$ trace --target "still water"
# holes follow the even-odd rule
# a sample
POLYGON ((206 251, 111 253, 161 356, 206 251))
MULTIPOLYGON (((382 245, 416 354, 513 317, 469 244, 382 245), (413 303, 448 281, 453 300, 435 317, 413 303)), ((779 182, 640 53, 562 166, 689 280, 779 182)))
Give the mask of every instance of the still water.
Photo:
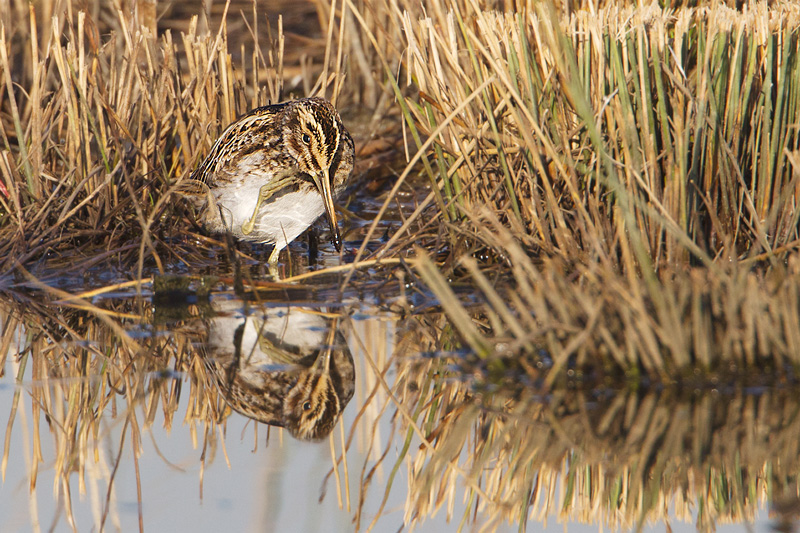
POLYGON ((70 302, 40 288, 9 289, 0 305, 4 375, 0 381, 0 410, 5 420, 0 509, 1 531, 391 531, 492 530, 565 531, 631 530, 658 531, 771 531, 784 516, 787 531, 799 507, 797 481, 800 423, 797 395, 793 389, 742 389, 732 386, 693 390, 629 390, 578 387, 545 393, 510 376, 491 377, 455 345, 447 322, 422 292, 412 295, 384 287, 338 296, 334 283, 237 295, 225 281, 170 277, 136 288, 126 287, 70 302))

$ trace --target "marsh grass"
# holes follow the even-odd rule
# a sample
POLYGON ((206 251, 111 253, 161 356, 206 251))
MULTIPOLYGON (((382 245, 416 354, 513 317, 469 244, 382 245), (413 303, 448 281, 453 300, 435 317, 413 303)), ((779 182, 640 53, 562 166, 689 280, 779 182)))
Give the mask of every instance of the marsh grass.
MULTIPOLYGON (((772 391, 755 400, 733 393, 725 406, 703 397, 664 406, 661 401, 680 392, 616 394, 600 414, 587 415, 584 397, 554 385, 617 383, 636 390, 643 376, 666 385, 752 378, 758 383, 792 382, 800 348, 797 196, 800 190, 798 8, 792 2, 752 3, 740 12, 716 3, 696 10, 609 6, 590 11, 551 11, 545 3, 516 2, 514 13, 489 10, 477 2, 363 3, 315 3, 325 52, 320 63, 288 62, 281 23, 267 43, 259 31, 233 49, 226 25, 239 12, 223 11, 220 21, 191 18, 181 32, 153 32, 153 17, 134 20, 103 2, 88 2, 84 12, 70 3, 5 1, 0 16, 0 266, 38 294, 22 291, 5 304, 0 358, 12 353, 18 378, 38 385, 15 393, 5 436, 12 433, 20 404, 29 394, 34 418, 30 483, 36 484, 44 419, 56 445, 56 493, 70 513, 72 475, 84 490, 86 468, 97 463, 101 416, 109 411, 125 419, 119 449, 141 450, 142 430, 162 419, 168 427, 176 420, 180 381, 167 377, 175 371, 192 375, 185 421, 208 462, 224 449, 224 407, 210 391, 193 351, 198 334, 189 323, 176 325, 172 336, 135 339, 126 329, 155 320, 142 304, 94 305, 95 291, 61 292, 28 271, 41 264, 72 273, 110 261, 141 285, 145 265, 155 272, 170 264, 203 265, 208 252, 225 246, 196 235, 173 199, 182 182, 225 125, 248 108, 287 97, 286 77, 298 78, 303 95, 320 89, 377 107, 395 97, 409 143, 417 146, 386 203, 419 172, 431 191, 382 247, 359 265, 398 275, 402 286, 435 296, 444 314, 425 309, 398 356, 372 351, 368 333, 359 339, 371 372, 358 416, 367 429, 341 433, 331 475, 360 528, 372 527, 362 507, 370 488, 384 481, 387 496, 399 470, 406 467, 411 485, 403 522, 412 526, 466 494, 468 509, 457 521, 524 522, 557 513, 624 526, 663 518, 671 504, 680 515, 695 504, 701 526, 711 529, 716 521, 750 519, 762 494, 790 496, 797 473, 797 425, 792 395, 772 391), (355 441, 369 450, 357 496, 340 489, 355 472, 339 454, 355 441), (466 348, 480 360, 471 368, 460 359, 410 357, 421 352, 453 352, 466 348), (392 407, 398 411, 386 442, 377 419, 392 407), (467 306, 453 280, 482 296, 467 306), (451 364, 480 382, 457 382, 451 364), (385 381, 395 367, 397 384, 385 381)), ((355 268, 346 266, 287 280, 293 284, 355 268)), ((410 315, 416 300, 401 295, 397 305, 410 315)), ((258 12, 239 27, 240 36, 255 27, 258 12)), ((5 441, 3 466, 13 455, 5 441)))
MULTIPOLYGON (((53 255, 91 247, 85 253, 113 255, 133 241, 139 243, 137 262, 140 277, 145 262, 163 270, 164 263, 184 254, 164 231, 165 227, 190 229, 183 221, 177 195, 182 181, 202 158, 222 128, 248 109, 290 97, 284 86, 284 36, 280 17, 275 17, 276 32, 258 33, 257 22, 264 19, 250 3, 251 13, 227 14, 228 4, 212 29, 200 30, 200 19, 195 15, 178 35, 168 30, 155 37, 147 24, 104 2, 92 3, 83 11, 69 3, 32 5, 13 1, 14 7, 5 13, 0 28, 0 71, 2 75, 0 159, 1 251, 4 271, 53 255), (242 30, 252 36, 237 49, 228 49, 226 18, 243 19, 242 30)), ((300 90, 324 93, 335 99, 340 87, 341 58, 327 53, 325 65, 292 65, 292 75, 300 90)), ((290 56, 299 63, 300 54, 290 56)))
POLYGON ((447 242, 451 254, 440 271, 418 251, 421 278, 434 289, 464 340, 475 352, 490 357, 506 349, 535 358, 543 347, 555 358, 550 384, 568 362, 589 363, 670 382, 689 369, 797 365, 798 317, 796 310, 798 229, 800 64, 797 60, 799 12, 796 3, 750 4, 742 12, 718 4, 696 9, 609 6, 595 12, 581 11, 566 17, 543 3, 504 13, 484 10, 472 1, 451 10, 434 0, 422 14, 404 5, 392 10, 394 27, 404 40, 402 81, 410 88, 397 96, 403 98, 409 124, 426 143, 431 160, 425 168, 435 189, 427 215, 428 232, 409 232, 418 243, 447 242), (486 296, 485 327, 476 327, 444 281, 453 276, 467 280, 486 296))
MULTIPOLYGON (((557 360, 554 375, 568 361, 595 351, 624 372, 645 372, 665 380, 674 370, 719 365, 718 356, 752 365, 765 354, 794 365, 796 319, 789 290, 770 290, 776 279, 791 289, 798 238, 798 140, 796 125, 800 104, 797 8, 793 3, 753 4, 740 12, 720 4, 696 9, 609 6, 596 11, 557 12, 546 5, 520 5, 514 13, 491 11, 472 1, 447 6, 432 0, 423 11, 408 5, 316 4, 325 59, 300 84, 309 92, 323 91, 334 99, 345 86, 349 97, 375 103, 385 95, 372 73, 379 64, 404 115, 409 140, 419 147, 386 202, 422 164, 431 192, 373 259, 405 254, 413 242, 429 252, 446 251, 443 263, 431 269, 420 251, 423 278, 445 302, 449 273, 469 279, 486 297, 491 324, 481 332, 452 299, 449 314, 474 350, 488 357, 511 335, 518 354, 535 354, 544 346, 557 360), (518 300, 505 304, 500 279, 532 287, 540 277, 558 280, 563 287, 575 280, 575 305, 518 300), (690 284, 688 276, 706 280, 704 298, 676 295, 673 286, 690 284), (700 317, 715 302, 728 311, 722 327, 700 317), (728 289, 753 272, 746 289, 761 294, 732 297, 728 289), (683 320, 687 304, 698 319, 683 320), (514 262, 507 261, 513 246, 520 246, 514 262), (748 324, 743 340, 737 326, 748 324)), ((112 258, 141 277, 145 264, 162 272, 167 264, 202 259, 207 243, 190 246, 179 237, 194 233, 175 200, 182 183, 224 125, 249 108, 285 98, 285 38, 280 20, 268 43, 256 32, 257 9, 238 26, 253 32, 249 48, 228 49, 228 3, 215 27, 201 17, 191 19, 179 36, 167 30, 153 37, 151 24, 98 2, 85 11, 46 2, 35 8, 18 2, 4 14, 0 37, 2 131, 0 249, 4 271, 49 257, 112 258)))
POLYGON ((793 165, 798 144, 794 125, 798 114, 797 6, 756 4, 743 13, 722 6, 674 11, 659 9, 655 4, 640 8, 609 7, 597 13, 580 12, 565 20, 543 4, 513 13, 486 12, 473 2, 453 11, 435 2, 427 17, 416 19, 406 11, 395 10, 394 22, 405 37, 405 70, 418 95, 404 99, 417 127, 424 136, 436 129, 435 148, 444 220, 458 220, 484 206, 503 216, 503 221, 524 236, 532 252, 586 262, 593 260, 631 270, 710 263, 718 258, 777 260, 796 247, 798 216, 793 203, 798 187, 793 165), (625 237, 632 256, 626 259, 615 242, 625 237))

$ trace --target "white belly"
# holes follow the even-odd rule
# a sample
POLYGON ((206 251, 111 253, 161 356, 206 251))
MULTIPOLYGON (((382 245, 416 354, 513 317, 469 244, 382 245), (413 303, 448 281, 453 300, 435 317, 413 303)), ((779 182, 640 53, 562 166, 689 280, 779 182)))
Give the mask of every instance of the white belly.
POLYGON ((278 249, 282 249, 308 228, 325 211, 321 195, 312 191, 288 193, 261 205, 252 231, 245 235, 241 227, 252 218, 259 192, 259 186, 241 186, 222 191, 216 199, 223 215, 226 228, 235 236, 241 239, 274 244, 278 249))

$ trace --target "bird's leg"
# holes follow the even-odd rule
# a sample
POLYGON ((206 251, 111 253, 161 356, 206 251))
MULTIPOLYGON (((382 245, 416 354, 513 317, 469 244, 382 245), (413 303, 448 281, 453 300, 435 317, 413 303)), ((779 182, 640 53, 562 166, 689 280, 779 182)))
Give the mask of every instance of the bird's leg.
POLYGON ((279 257, 280 252, 282 248, 277 246, 277 244, 276 244, 268 259, 268 262, 270 266, 275 265, 277 264, 279 257))
POLYGON ((274 177, 266 184, 259 189, 259 195, 251 218, 244 223, 241 228, 244 235, 250 234, 254 229, 257 216, 261 205, 271 198, 274 194, 294 181, 295 169, 287 169, 278 174, 274 177))

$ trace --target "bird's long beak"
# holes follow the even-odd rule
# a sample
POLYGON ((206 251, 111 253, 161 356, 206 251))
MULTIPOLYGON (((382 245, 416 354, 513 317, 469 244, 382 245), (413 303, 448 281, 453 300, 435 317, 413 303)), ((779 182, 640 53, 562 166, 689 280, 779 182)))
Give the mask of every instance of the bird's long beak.
POLYGON ((325 346, 323 349, 323 353, 318 354, 317 358, 312 366, 317 370, 327 374, 330 372, 331 359, 333 356, 333 352, 337 349, 335 346, 336 341, 335 339, 338 328, 338 318, 335 318, 331 323, 326 338, 325 346))
POLYGON ((322 196, 325 209, 329 223, 331 232, 331 240, 338 252, 341 248, 341 241, 334 206, 332 192, 332 187, 328 169, 324 169, 320 174, 314 174, 313 177, 315 184, 322 196))

